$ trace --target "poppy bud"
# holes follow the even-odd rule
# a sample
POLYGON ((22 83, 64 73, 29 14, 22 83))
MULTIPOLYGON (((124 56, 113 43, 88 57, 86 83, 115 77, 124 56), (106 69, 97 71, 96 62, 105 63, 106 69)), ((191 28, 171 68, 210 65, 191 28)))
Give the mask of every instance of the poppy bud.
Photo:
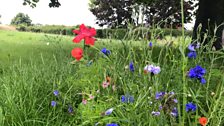
POLYGON ((71 52, 72 56, 77 60, 79 61, 83 56, 83 50, 80 48, 74 48, 71 52))
POLYGON ((202 117, 199 119, 199 123, 203 126, 205 126, 207 123, 207 118, 206 117, 202 117))

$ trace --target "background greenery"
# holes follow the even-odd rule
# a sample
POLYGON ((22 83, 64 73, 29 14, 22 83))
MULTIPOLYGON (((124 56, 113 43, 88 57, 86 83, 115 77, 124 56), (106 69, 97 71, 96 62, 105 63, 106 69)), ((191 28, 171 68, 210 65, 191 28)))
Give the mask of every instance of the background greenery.
MULTIPOLYGON (((117 29, 108 29, 110 28, 102 29, 97 29, 97 33, 96 37, 99 38, 121 39, 136 39, 134 40, 145 39, 150 40, 151 37, 156 37, 152 35, 156 35, 158 38, 162 38, 164 36, 172 36, 177 37, 182 35, 181 30, 182 29, 167 29, 169 28, 163 29, 160 28, 154 29, 145 28, 141 27, 136 27, 138 28, 121 29, 123 28, 117 29)), ((73 30, 78 28, 78 26, 71 27, 67 26, 59 25, 47 25, 41 26, 43 25, 37 26, 39 25, 30 26, 20 25, 16 27, 18 31, 24 31, 31 32, 44 33, 53 34, 68 35, 72 36, 74 35, 73 30)), ((190 31, 186 30, 185 33, 186 36, 190 36, 192 35, 192 31, 190 31)))

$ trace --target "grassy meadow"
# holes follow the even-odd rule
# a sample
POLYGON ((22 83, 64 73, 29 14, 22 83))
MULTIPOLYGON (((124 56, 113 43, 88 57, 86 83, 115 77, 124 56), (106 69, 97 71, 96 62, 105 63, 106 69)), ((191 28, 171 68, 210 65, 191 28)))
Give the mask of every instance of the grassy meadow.
POLYGON ((200 47, 197 51, 197 57, 194 59, 190 59, 186 56, 188 52, 187 47, 191 40, 189 36, 184 40, 180 37, 174 38, 168 35, 161 40, 152 38, 152 47, 149 46, 149 40, 141 40, 137 41, 129 40, 98 39, 94 47, 85 47, 84 56, 78 63, 71 55, 71 50, 75 47, 82 47, 84 43, 74 44, 71 40, 75 37, 37 33, 10 31, 0 30, 0 126, 104 126, 111 123, 115 123, 121 126, 200 126, 199 117, 207 117, 207 125, 212 126, 224 126, 224 120, 224 53, 220 51, 204 51, 200 47), (195 66, 199 65, 206 69, 205 75, 206 83, 202 84, 196 79, 188 78, 188 71, 195 66), (161 72, 155 75, 144 73, 144 67, 151 64, 160 67, 161 72), (196 105, 196 111, 191 110, 186 111, 186 104, 191 102, 196 105), (111 54, 107 56, 100 51, 104 47, 110 50, 111 54), (155 98, 159 92, 167 92, 158 99, 155 98), (102 84, 106 81, 109 83, 108 87, 103 88, 102 84), (174 108, 178 111, 175 116, 171 114, 174 108), (131 71, 129 68, 132 62, 135 70, 131 71), (111 108, 113 111, 109 114, 105 113, 111 108), (121 101, 124 97, 129 100, 125 101, 121 101), (56 105, 52 105, 52 101, 56 102, 56 105), (161 112, 158 115, 152 112, 161 112), (175 99, 177 102, 170 102, 175 99), (59 94, 54 94, 56 90, 59 94))

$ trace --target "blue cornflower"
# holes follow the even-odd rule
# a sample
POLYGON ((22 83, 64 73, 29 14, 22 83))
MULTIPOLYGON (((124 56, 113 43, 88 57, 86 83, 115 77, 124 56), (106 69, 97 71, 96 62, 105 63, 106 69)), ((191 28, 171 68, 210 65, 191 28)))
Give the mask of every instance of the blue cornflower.
POLYGON ((125 95, 127 96, 123 95, 121 97, 121 102, 125 103, 129 103, 127 102, 132 103, 134 102, 134 97, 133 96, 125 95))
POLYGON ((129 100, 125 97, 127 96, 122 95, 121 98, 121 102, 125 103, 129 100))
POLYGON ((54 107, 57 105, 56 101, 51 101, 51 106, 54 107))
POLYGON ((161 70, 162 69, 158 66, 150 65, 146 65, 144 68, 144 72, 147 73, 151 73, 152 75, 159 74, 161 70))
POLYGON ((175 117, 179 116, 178 115, 178 111, 176 107, 175 106, 170 114, 175 117))
POLYGON ((57 96, 59 95, 59 91, 58 90, 54 90, 53 93, 56 97, 57 96))
POLYGON ((175 93, 173 91, 168 93, 171 95, 174 95, 175 93))
POLYGON ((186 112, 193 111, 193 112, 196 111, 197 107, 196 105, 191 102, 187 104, 186 105, 186 112))
POLYGON ((134 102, 134 97, 132 96, 129 97, 129 102, 132 103, 134 102))
POLYGON ((106 124, 106 126, 118 126, 118 124, 114 123, 109 123, 111 124, 106 124))
POLYGON ((189 44, 188 49, 190 51, 196 51, 195 48, 197 49, 200 48, 200 43, 192 43, 194 44, 189 44))
POLYGON ((159 110, 162 110, 163 108, 163 106, 161 104, 159 107, 159 110))
POLYGON ((198 44, 195 43, 193 44, 189 44, 188 48, 190 52, 187 54, 188 58, 196 58, 197 54, 195 48, 199 48, 200 47, 200 43, 196 43, 198 44))
POLYGON ((156 101, 157 100, 162 98, 166 93, 164 92, 157 92, 155 96, 156 101))
POLYGON ((188 74, 189 77, 192 78, 202 78, 206 72, 206 70, 200 66, 198 65, 195 67, 190 69, 189 73, 188 74))
POLYGON ((157 74, 160 73, 161 70, 159 66, 157 66, 153 68, 152 72, 153 74, 157 74))
POLYGON ((105 110, 105 115, 110 115, 112 113, 114 109, 112 108, 108 109, 106 112, 105 110))
POLYGON ((202 67, 198 65, 194 68, 192 68, 189 70, 188 77, 192 78, 196 78, 196 79, 200 80, 201 83, 204 84, 206 83, 206 81, 203 77, 206 72, 206 69, 202 68, 202 67))
POLYGON ((177 99, 173 99, 174 104, 175 103, 178 103, 178 100, 177 99))
POLYGON ((193 52, 190 52, 187 54, 188 58, 196 58, 197 57, 197 53, 195 51, 191 51, 193 52))
POLYGON ((103 53, 108 56, 108 54, 109 56, 111 52, 109 51, 111 50, 108 50, 105 48, 104 48, 100 51, 103 53))
POLYGON ((206 82, 205 78, 201 78, 200 80, 201 84, 205 84, 206 82))
POLYGON ((152 42, 149 42, 149 47, 152 47, 153 46, 152 42))
POLYGON ((134 70, 134 66, 133 62, 130 62, 129 67, 130 71, 134 72, 135 68, 134 70))
POLYGON ((189 44, 188 49, 191 51, 197 51, 195 49, 195 45, 193 44, 189 44))
POLYGON ((152 111, 152 113, 151 114, 155 116, 159 116, 160 114, 160 112, 159 111, 155 112, 157 111, 152 111))
POLYGON ((73 109, 72 106, 69 105, 68 107, 68 111, 69 113, 73 113, 73 109))

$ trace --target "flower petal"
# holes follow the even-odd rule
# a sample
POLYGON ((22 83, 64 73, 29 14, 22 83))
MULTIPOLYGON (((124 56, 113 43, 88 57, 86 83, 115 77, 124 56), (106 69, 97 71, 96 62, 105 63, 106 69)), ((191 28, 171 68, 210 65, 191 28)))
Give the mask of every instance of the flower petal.
POLYGON ((192 51, 187 54, 188 58, 196 58, 197 57, 197 53, 194 51, 192 51))
POLYGON ((83 23, 82 25, 81 23, 80 28, 81 33, 82 31, 87 29, 87 28, 83 23))
POLYGON ((91 36, 95 36, 96 35, 96 31, 95 28, 90 28, 89 31, 91 34, 91 36))
POLYGON ((73 40, 73 42, 78 43, 84 38, 84 35, 80 34, 82 35, 77 35, 73 40))
POLYGON ((200 79, 201 84, 205 84, 206 82, 207 81, 203 78, 200 79))
POLYGON ((113 112, 114 108, 112 108, 108 109, 106 112, 105 110, 105 115, 109 115, 113 112))
POLYGON ((81 32, 78 30, 73 30, 72 32, 76 34, 79 34, 81 32))
POLYGON ((196 47, 192 44, 189 44, 188 49, 191 51, 196 51, 195 48, 196 47))
POLYGON ((84 38, 85 40, 85 44, 88 45, 94 45, 95 39, 91 37, 86 37, 84 38))

